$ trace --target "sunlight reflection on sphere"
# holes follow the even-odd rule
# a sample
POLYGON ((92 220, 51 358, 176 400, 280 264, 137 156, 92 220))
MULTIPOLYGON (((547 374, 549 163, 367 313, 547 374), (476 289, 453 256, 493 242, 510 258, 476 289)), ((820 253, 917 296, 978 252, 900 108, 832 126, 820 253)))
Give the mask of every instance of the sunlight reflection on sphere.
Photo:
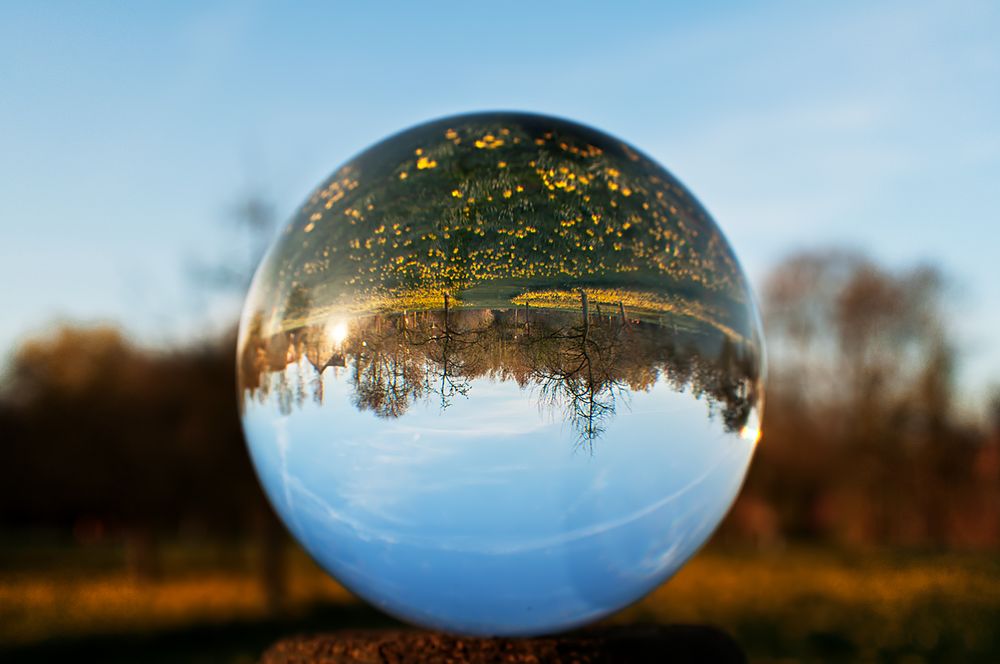
POLYGON ((610 136, 564 120, 524 114, 487 113, 436 120, 388 138, 343 165, 309 197, 268 252, 254 279, 241 321, 238 353, 242 417, 252 458, 265 491, 288 528, 317 561, 347 588, 389 613, 428 627, 469 634, 528 635, 568 629, 600 618, 635 601, 667 579, 705 542, 731 505, 742 482, 760 432, 763 351, 760 325, 748 284, 728 244, 705 210, 677 180, 642 153, 610 136))

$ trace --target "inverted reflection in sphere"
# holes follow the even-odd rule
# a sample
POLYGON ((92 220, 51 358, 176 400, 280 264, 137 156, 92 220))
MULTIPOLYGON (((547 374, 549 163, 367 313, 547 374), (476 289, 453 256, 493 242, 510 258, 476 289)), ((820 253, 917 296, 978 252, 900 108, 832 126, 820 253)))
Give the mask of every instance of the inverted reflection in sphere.
POLYGON ((471 634, 526 635, 566 629, 600 618, 640 598, 674 573, 704 543, 730 506, 741 484, 758 438, 762 392, 762 339, 751 293, 732 251, 704 208, 668 172, 628 145, 597 131, 556 118, 494 112, 454 117, 410 129, 379 143, 343 166, 311 195, 270 250, 256 274, 240 324, 239 373, 243 420, 253 461, 268 496, 291 531, 323 567, 355 593, 400 618, 434 628, 471 634))

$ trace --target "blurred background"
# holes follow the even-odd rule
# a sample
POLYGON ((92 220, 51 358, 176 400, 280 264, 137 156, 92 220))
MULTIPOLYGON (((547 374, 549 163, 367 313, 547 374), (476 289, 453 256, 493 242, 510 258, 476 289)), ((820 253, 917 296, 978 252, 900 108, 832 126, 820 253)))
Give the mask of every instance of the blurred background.
POLYGON ((271 514, 253 476, 236 416, 234 326, 249 277, 268 241, 316 184, 357 151, 402 128, 439 116, 474 110, 517 109, 568 117, 612 133, 646 151, 684 181, 717 218, 757 289, 768 335, 770 372, 763 439, 743 493, 710 545, 667 585, 611 621, 705 622, 729 629, 755 659, 1000 660, 1000 89, 1000 4, 961 0, 952 2, 730 3, 268 3, 8 3, 0 7, 0 450, 0 660, 38 660, 72 653, 119 661, 251 661, 275 638, 300 631, 392 624, 325 577, 290 540, 271 514))

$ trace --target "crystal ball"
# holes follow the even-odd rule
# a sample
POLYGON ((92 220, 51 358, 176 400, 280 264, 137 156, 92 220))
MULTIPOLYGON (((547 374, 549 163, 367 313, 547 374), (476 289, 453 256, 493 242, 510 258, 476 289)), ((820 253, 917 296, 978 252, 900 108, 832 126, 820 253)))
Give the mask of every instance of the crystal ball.
POLYGON ((530 635, 566 630, 601 618, 636 601, 672 576, 711 535, 737 496, 759 437, 763 398, 763 340, 753 294, 731 248, 706 210, 675 177, 637 149, 610 135, 563 119, 520 113, 482 113, 435 120, 391 136, 348 161, 310 195, 266 252, 247 296, 237 345, 241 414, 250 454, 264 490, 284 523, 313 558, 347 589, 386 612, 424 627, 474 635, 530 635))

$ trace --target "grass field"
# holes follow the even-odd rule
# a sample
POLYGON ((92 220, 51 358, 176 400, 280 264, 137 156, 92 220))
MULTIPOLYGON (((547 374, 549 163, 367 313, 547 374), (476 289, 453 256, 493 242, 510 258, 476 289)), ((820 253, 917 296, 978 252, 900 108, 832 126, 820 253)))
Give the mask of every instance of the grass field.
MULTIPOLYGON (((641 602, 609 619, 613 622, 709 623, 723 627, 737 638, 754 661, 1000 661, 1000 560, 988 555, 897 553, 893 552, 847 553, 801 548, 765 552, 710 548, 694 559, 679 575, 641 602)), ((268 615, 250 566, 250 552, 230 547, 201 548, 177 545, 166 548, 162 581, 137 583, 123 571, 121 552, 112 546, 69 551, 49 546, 7 548, 0 560, 0 661, 34 661, 63 658, 109 661, 254 661, 263 648, 283 635, 351 626, 378 627, 394 622, 355 600, 296 550, 290 558, 290 606, 278 617, 268 615)))

